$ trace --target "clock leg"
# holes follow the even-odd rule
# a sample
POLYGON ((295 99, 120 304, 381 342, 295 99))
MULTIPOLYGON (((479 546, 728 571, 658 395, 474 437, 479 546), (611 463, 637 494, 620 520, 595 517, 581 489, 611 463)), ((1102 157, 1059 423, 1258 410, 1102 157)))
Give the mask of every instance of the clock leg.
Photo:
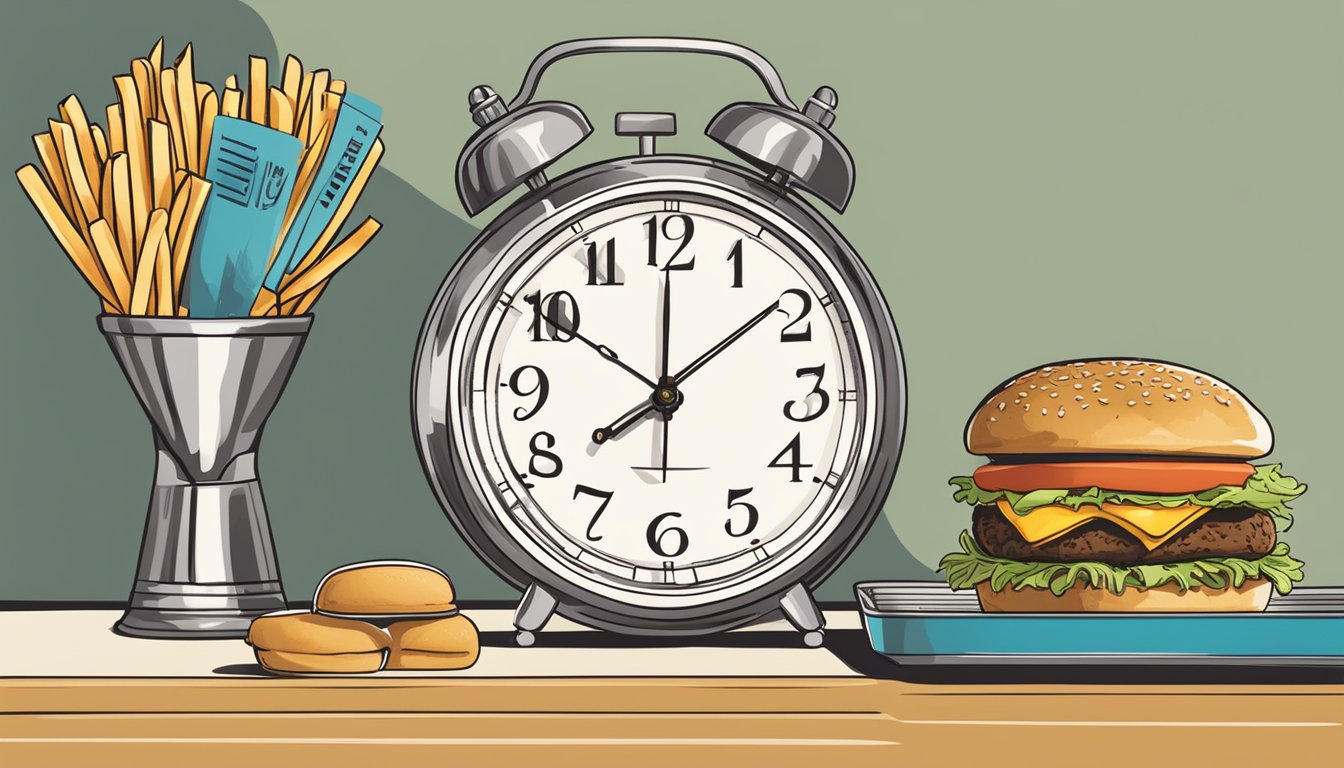
POLYGON ((545 625, 557 608, 557 602, 555 598, 534 582, 525 592, 515 612, 514 624, 518 631, 515 639, 520 647, 531 647, 535 642, 535 633, 545 625))
POLYGON ((823 644, 825 620, 812 597, 804 585, 800 583, 791 588, 780 600, 780 605, 785 615, 796 628, 803 633, 803 643, 810 648, 816 648, 823 644))

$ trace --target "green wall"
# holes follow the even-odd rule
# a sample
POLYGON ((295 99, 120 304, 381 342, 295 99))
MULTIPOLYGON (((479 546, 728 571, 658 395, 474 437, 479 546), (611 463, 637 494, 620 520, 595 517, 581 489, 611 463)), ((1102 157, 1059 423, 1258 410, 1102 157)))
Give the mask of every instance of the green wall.
MULTIPOLYGON (((960 445, 964 418, 990 386, 1021 368, 1072 356, 1143 355, 1182 361, 1231 381, 1263 408, 1276 428, 1275 459, 1311 486, 1289 538, 1314 583, 1344 583, 1344 520, 1329 499, 1344 491, 1332 448, 1344 414, 1337 343, 1344 236, 1344 5, 1334 2, 923 3, 531 2, 456 3, 131 0, 123 3, 6 3, 0 28, 0 156, 10 170, 34 157, 29 139, 69 91, 98 107, 112 99, 111 77, 165 34, 170 55, 194 40, 199 72, 217 84, 253 54, 296 53, 309 67, 326 66, 385 108, 387 155, 360 208, 385 222, 384 234, 323 295, 312 337, 265 436, 261 466, 283 573, 291 598, 304 599, 327 567, 357 559, 394 556, 422 559, 446 567, 467 599, 506 599, 515 594, 472 557, 436 505, 415 459, 406 403, 418 324, 442 276, 483 220, 466 222, 451 181, 456 154, 473 129, 465 108, 467 88, 485 82, 511 96, 532 56, 553 42, 584 35, 655 34, 718 37, 752 46, 777 66, 796 99, 827 83, 841 94, 836 131, 852 152, 859 172, 854 202, 836 221, 876 273, 894 312, 907 357, 911 407, 905 454, 883 517, 819 596, 847 600, 854 580, 926 576, 968 520, 968 509, 952 504, 945 480, 976 465, 960 445)), ((4 239, 0 270, 0 599, 123 599, 133 575, 153 465, 149 429, 95 327, 96 304, 12 182, 0 184, 4 239)), ((726 102, 762 99, 761 86, 745 69, 714 58, 659 55, 573 59, 548 72, 542 94, 580 103, 598 130, 572 157, 575 165, 630 151, 632 140, 610 136, 611 115, 618 110, 676 110, 683 134, 660 145, 665 150, 714 153, 699 129, 726 102)))

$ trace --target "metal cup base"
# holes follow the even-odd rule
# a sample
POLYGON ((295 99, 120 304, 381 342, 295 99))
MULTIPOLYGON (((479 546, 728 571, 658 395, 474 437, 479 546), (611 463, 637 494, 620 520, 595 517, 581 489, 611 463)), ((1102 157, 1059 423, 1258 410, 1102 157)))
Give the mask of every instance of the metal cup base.
POLYGON ((130 606, 113 628, 117 633, 135 637, 173 639, 193 638, 208 639, 237 638, 245 637, 252 619, 269 612, 286 608, 286 603, 280 582, 274 581, 249 584, 183 584, 137 581, 130 599, 130 606))

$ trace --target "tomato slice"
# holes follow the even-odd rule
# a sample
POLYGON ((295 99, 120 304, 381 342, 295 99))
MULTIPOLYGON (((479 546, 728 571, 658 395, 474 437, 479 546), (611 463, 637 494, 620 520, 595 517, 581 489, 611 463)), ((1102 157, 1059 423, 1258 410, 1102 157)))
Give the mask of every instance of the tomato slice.
POLYGON ((986 491, 1003 490, 1022 492, 1045 489, 1082 489, 1094 487, 1110 490, 1155 494, 1176 494, 1197 492, 1222 485, 1241 486, 1255 471, 1250 464, 1233 462, 1158 462, 1118 461, 1014 464, 989 464, 974 470, 973 478, 976 485, 986 491))

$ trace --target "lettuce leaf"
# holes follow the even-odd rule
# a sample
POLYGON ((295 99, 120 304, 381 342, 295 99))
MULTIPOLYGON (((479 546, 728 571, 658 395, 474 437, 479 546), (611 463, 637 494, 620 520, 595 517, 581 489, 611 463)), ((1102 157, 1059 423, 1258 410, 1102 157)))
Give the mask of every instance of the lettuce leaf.
POLYGON ((1267 556, 1252 560, 1233 557, 1211 557, 1189 562, 1123 567, 1097 562, 1025 562, 993 557, 981 550, 968 530, 960 535, 961 552, 948 554, 939 562, 939 570, 945 570, 949 586, 955 589, 969 589, 986 580, 996 593, 1010 587, 1016 591, 1027 588, 1046 589, 1059 596, 1080 581, 1091 587, 1107 589, 1118 596, 1127 588, 1150 588, 1174 582, 1183 593, 1195 584, 1215 589, 1240 586, 1248 580, 1267 579, 1280 594, 1288 595, 1294 582, 1302 580, 1304 563, 1290 556, 1288 544, 1279 542, 1267 556))
POLYGON ((1084 489, 1047 489, 1022 493, 1011 491, 987 491, 976 486, 971 476, 952 477, 948 483, 959 488, 954 493, 954 500, 972 505, 992 505, 1001 499, 1006 499, 1016 514, 1025 515, 1038 507, 1057 504, 1077 509, 1085 505, 1099 506, 1103 502, 1151 506, 1175 507, 1190 504, 1214 508, 1225 507, 1247 507, 1267 512, 1274 519, 1277 531, 1287 531, 1292 525, 1292 513, 1286 503, 1300 496, 1308 488, 1292 477, 1281 474, 1281 464, 1258 465, 1243 486, 1224 485, 1195 493, 1167 495, 1158 495, 1106 490, 1095 487, 1084 489))

